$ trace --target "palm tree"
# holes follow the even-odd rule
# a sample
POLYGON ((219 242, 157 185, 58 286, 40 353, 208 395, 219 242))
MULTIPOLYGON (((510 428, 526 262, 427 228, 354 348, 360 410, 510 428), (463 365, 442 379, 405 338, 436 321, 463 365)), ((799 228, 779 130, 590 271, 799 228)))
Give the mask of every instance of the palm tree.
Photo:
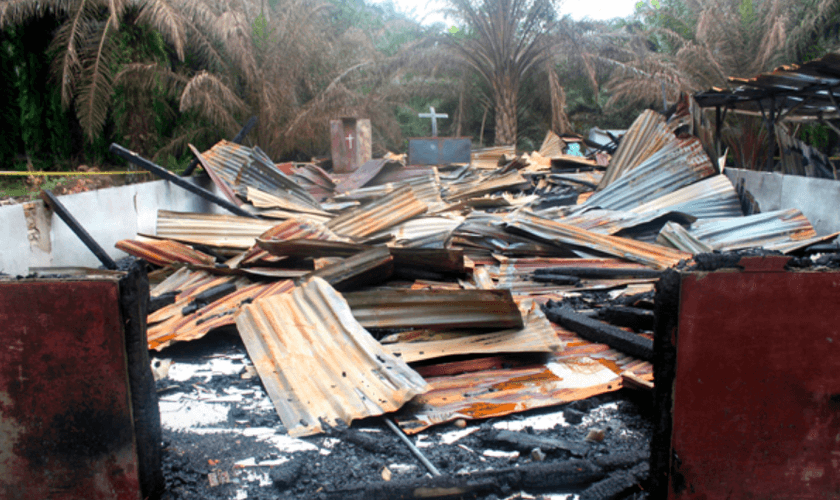
POLYGON ((466 64, 479 74, 489 87, 495 114, 495 141, 497 145, 515 144, 517 139, 517 113, 520 90, 523 80, 534 71, 540 69, 551 56, 552 39, 551 35, 557 4, 555 0, 449 0, 451 14, 462 21, 465 33, 457 32, 446 37, 448 44, 456 50, 466 64))

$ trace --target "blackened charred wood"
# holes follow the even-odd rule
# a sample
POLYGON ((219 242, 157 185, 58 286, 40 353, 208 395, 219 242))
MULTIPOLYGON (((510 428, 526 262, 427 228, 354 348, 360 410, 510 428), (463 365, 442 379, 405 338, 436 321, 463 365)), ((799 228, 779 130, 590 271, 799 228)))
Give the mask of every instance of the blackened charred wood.
MULTIPOLYGON (((239 132, 233 139, 232 142, 240 144, 251 130, 256 126, 258 120, 256 116, 252 116, 245 124, 239 132)), ((182 177, 189 177, 197 167, 200 161, 196 158, 194 158, 182 174, 182 177)))
POLYGON ((465 476, 442 476, 399 481, 361 484, 344 489, 326 492, 326 498, 334 500, 373 500, 451 498, 461 498, 465 495, 494 492, 502 494, 503 490, 512 489, 550 489, 554 488, 575 489, 589 485, 604 478, 605 474, 603 470, 586 460, 573 459, 568 461, 548 463, 543 462, 526 464, 521 467, 482 471, 465 476))
POLYGON ((144 263, 136 260, 119 283, 120 297, 120 313, 124 327, 127 365, 134 430, 138 461, 138 474, 142 498, 157 499, 164 492, 165 482, 161 466, 162 460, 162 434, 158 401, 148 353, 147 326, 146 322, 148 313, 149 285, 144 263))
POLYGON ((192 313, 219 299, 236 291, 236 284, 228 282, 211 288, 202 292, 194 297, 192 301, 186 306, 181 311, 184 316, 192 313))
POLYGON ((623 327, 628 327, 638 331, 644 330, 649 331, 653 330, 654 324, 654 316, 653 311, 639 308, 623 306, 609 306, 599 310, 599 315, 602 320, 613 325, 623 327))
POLYGON ((163 308, 174 303, 178 294, 181 292, 179 291, 174 291, 161 294, 156 297, 150 297, 148 304, 147 314, 151 314, 158 310, 163 308))
POLYGON ((115 262, 63 205, 53 194, 50 190, 41 190, 41 196, 43 200, 70 228, 101 262, 103 266, 110 270, 117 270, 117 265, 115 262))
POLYGON ((545 282, 560 285, 576 285, 580 283, 581 279, 580 277, 560 274, 534 274, 531 279, 536 282, 545 282))
POLYGON ((562 306, 552 300, 543 309, 548 319, 576 333, 585 339, 594 342, 605 344, 612 348, 643 360, 649 361, 653 360, 653 341, 633 333, 629 332, 578 313, 566 306, 562 306))
POLYGON ((647 478, 649 470, 649 464, 642 463, 630 470, 623 470, 617 471, 611 474, 606 478, 592 485, 580 493, 580 500, 612 500, 625 497, 628 492, 632 489, 637 488, 640 482, 647 478))
POLYGON ((551 268, 534 269, 535 276, 544 275, 559 275, 576 276, 581 278, 600 279, 648 278, 653 279, 659 278, 661 271, 644 268, 603 268, 581 267, 555 267, 551 268))
POLYGON ((239 207, 235 204, 227 200, 217 196, 213 193, 194 184, 178 176, 158 165, 123 147, 113 142, 109 149, 110 152, 154 174, 163 179, 171 182, 176 185, 201 197, 237 215, 252 218, 258 218, 257 216, 239 207))
POLYGON ((524 452, 529 452, 535 448, 539 448, 543 451, 549 453, 561 451, 567 451, 576 456, 584 456, 588 449, 588 446, 581 444, 559 439, 538 436, 524 433, 502 430, 484 439, 487 443, 499 444, 524 452))
POLYGON ((600 456, 592 459, 595 464, 607 471, 612 471, 620 469, 624 469, 635 466, 643 462, 648 462, 650 457, 649 450, 645 449, 646 450, 620 453, 600 456))

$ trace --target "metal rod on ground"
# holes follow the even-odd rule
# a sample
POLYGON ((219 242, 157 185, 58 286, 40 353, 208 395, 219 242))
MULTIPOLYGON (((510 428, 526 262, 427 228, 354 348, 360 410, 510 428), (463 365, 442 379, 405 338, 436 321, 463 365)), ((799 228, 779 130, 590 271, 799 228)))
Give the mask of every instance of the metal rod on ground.
MULTIPOLYGON (((238 144, 240 144, 251 130, 257 125, 257 116, 252 116, 245 124, 240 131, 231 142, 238 144)), ((197 167, 199 163, 197 158, 192 160, 188 166, 181 175, 183 177, 189 177, 197 167)))
POLYGON ((50 190, 42 190, 41 193, 42 198, 53 210, 70 228, 94 254, 107 269, 113 270, 117 270, 117 264, 91 236, 53 194, 50 190))
POLYGON ((441 474, 438 470, 422 453, 400 429, 388 418, 382 418, 392 431, 408 446, 410 450, 430 472, 434 476, 441 476, 441 474))
POLYGON ((112 143, 109 149, 110 152, 153 173, 162 179, 167 180, 215 204, 220 206, 237 215, 253 218, 257 218, 257 216, 216 195, 211 192, 204 189, 187 181, 158 165, 115 143, 112 143))

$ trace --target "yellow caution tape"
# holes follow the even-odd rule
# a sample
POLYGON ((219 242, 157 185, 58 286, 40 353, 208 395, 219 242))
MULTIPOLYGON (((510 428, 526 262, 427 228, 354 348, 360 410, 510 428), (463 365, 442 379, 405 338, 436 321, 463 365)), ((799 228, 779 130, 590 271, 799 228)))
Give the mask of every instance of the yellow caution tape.
POLYGON ((0 171, 0 176, 63 176, 86 175, 114 175, 137 174, 146 174, 151 172, 143 170, 137 171, 129 171, 107 172, 16 172, 0 171))

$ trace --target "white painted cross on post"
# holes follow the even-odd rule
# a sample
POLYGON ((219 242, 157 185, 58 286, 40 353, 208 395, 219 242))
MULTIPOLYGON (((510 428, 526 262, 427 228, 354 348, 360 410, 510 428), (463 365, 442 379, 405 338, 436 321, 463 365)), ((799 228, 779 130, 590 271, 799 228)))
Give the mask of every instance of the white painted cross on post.
POLYGON ((352 150, 353 148, 353 143, 354 137, 352 133, 348 133, 345 139, 348 145, 348 150, 352 150))
POLYGON ((432 137, 437 137, 437 118, 448 118, 448 114, 444 113, 438 114, 435 112, 435 108, 430 106, 430 113, 422 113, 418 114, 419 117, 424 118, 431 118, 432 124, 432 137))

